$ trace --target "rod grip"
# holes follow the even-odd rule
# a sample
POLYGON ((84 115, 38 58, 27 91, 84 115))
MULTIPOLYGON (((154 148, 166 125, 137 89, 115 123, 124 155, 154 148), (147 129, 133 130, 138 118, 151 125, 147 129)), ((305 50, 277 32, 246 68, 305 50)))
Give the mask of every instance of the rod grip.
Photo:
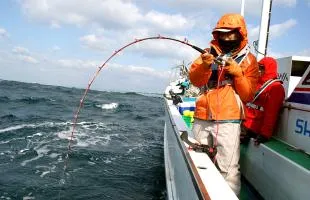
POLYGON ((207 52, 206 51, 196 46, 192 45, 192 48, 198 51, 203 54, 207 52))

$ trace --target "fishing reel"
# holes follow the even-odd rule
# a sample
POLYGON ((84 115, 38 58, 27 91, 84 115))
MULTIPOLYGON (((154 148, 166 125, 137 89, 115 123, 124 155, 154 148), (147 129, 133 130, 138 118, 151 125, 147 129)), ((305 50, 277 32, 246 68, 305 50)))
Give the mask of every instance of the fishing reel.
POLYGON ((208 145, 202 144, 192 143, 194 142, 189 141, 188 136, 188 135, 187 131, 182 131, 180 137, 183 141, 189 145, 193 150, 197 152, 201 152, 205 153, 210 157, 208 158, 212 159, 216 156, 217 152, 217 150, 216 146, 212 146, 214 147, 208 145))
POLYGON ((178 105, 176 104, 181 103, 183 102, 180 96, 174 93, 173 90, 169 90, 169 93, 173 102, 174 105, 178 105))
POLYGON ((214 60, 215 63, 221 66, 226 66, 226 62, 227 60, 230 56, 227 54, 224 54, 217 56, 214 60))
POLYGON ((208 145, 200 144, 198 146, 197 144, 195 148, 194 149, 193 147, 194 151, 201 152, 203 152, 207 154, 211 159, 213 159, 217 153, 217 149, 216 147, 212 147, 208 145))

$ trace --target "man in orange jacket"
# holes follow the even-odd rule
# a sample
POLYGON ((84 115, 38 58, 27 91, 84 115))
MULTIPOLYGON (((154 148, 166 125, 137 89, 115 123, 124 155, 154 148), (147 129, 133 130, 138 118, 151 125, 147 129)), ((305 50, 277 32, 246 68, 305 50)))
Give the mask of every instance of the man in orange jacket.
POLYGON ((233 191, 238 195, 240 191, 240 176, 239 167, 240 145, 240 127, 241 121, 244 117, 243 104, 252 100, 254 95, 259 74, 258 69, 258 65, 255 56, 250 51, 248 44, 247 30, 244 18, 238 14, 227 14, 221 17, 213 31, 213 39, 210 44, 210 48, 206 49, 207 52, 199 56, 192 64, 189 71, 189 78, 193 85, 205 89, 204 93, 200 95, 196 102, 195 119, 193 126, 193 133, 196 140, 202 144, 213 146, 217 149, 216 160, 216 164, 219 170, 233 191))
POLYGON ((243 126, 246 130, 247 136, 243 138, 244 142, 250 137, 254 137, 255 144, 257 145, 266 141, 271 138, 276 122, 278 118, 279 112, 283 104, 285 97, 285 91, 281 80, 277 79, 277 64, 276 60, 270 57, 265 57, 259 61, 260 78, 258 82, 256 95, 252 101, 246 104, 246 118, 244 122, 243 121, 243 126))

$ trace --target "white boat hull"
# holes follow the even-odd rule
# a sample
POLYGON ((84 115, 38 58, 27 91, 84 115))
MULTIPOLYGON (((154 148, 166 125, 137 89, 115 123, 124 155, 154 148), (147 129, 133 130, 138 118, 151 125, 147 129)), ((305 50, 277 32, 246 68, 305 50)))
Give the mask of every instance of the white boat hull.
POLYGON ((167 195, 169 200, 186 200, 205 199, 220 200, 224 199, 229 200, 236 200, 238 199, 234 193, 228 185, 206 153, 201 153, 189 150, 187 144, 182 141, 180 137, 180 131, 187 131, 190 137, 192 136, 191 130, 188 129, 175 105, 172 104, 170 100, 165 100, 166 104, 165 127, 164 146, 166 179, 167 189, 167 195))

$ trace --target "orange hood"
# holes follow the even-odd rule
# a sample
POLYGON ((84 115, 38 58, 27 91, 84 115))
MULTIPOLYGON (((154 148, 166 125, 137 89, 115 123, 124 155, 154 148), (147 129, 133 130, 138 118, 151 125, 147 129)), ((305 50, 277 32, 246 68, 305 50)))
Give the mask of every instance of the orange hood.
POLYGON ((214 28, 212 33, 213 35, 213 40, 211 41, 211 45, 216 51, 218 55, 222 54, 222 53, 219 47, 218 40, 218 31, 215 30, 221 28, 225 29, 229 29, 233 30, 234 29, 238 30, 242 37, 242 40, 239 49, 232 53, 234 54, 233 56, 237 54, 247 45, 248 41, 246 24, 244 18, 240 14, 236 14, 230 13, 231 14, 227 14, 223 15, 217 23, 216 27, 214 28))

